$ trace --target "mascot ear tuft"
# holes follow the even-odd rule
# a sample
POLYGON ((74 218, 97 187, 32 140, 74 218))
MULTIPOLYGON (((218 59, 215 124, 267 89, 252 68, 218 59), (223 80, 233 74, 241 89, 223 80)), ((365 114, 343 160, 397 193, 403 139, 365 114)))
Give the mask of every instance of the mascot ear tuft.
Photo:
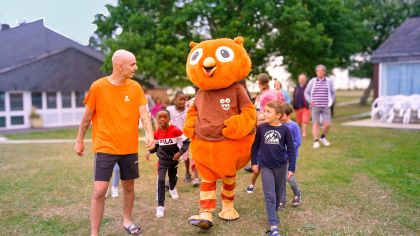
POLYGON ((198 44, 192 41, 189 43, 190 50, 191 49, 197 45, 198 44))
POLYGON ((243 46, 244 40, 245 39, 241 36, 237 36, 239 37, 234 38, 235 43, 239 44, 239 45, 243 46))

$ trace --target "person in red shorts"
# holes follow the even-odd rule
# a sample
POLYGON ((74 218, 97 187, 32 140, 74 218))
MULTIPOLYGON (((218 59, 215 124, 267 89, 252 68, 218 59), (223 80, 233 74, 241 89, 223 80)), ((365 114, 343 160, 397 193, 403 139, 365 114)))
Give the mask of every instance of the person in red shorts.
POLYGON ((310 119, 311 113, 311 111, 309 107, 309 103, 306 100, 304 94, 307 84, 307 76, 303 73, 299 75, 298 79, 298 83, 295 88, 293 95, 293 108, 295 109, 296 115, 296 121, 300 126, 302 134, 302 137, 306 137, 307 133, 306 131, 310 119))

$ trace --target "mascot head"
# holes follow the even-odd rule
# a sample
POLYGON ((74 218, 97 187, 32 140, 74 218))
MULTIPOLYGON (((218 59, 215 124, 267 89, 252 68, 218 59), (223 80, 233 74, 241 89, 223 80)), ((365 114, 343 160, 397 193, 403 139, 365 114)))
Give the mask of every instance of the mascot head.
POLYGON ((244 39, 242 37, 238 37, 233 40, 225 38, 204 41, 200 43, 191 42, 190 45, 191 50, 188 56, 186 67, 187 77, 197 86, 203 90, 215 90, 228 87, 234 83, 243 79, 249 74, 251 67, 251 60, 243 46, 244 39))

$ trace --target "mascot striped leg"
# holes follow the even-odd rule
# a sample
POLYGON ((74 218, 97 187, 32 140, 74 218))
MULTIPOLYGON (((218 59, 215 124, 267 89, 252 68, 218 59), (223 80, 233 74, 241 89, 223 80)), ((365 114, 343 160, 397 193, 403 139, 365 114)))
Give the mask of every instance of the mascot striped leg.
POLYGON ((238 212, 234 209, 233 204, 235 194, 236 176, 232 176, 223 179, 223 185, 221 193, 222 205, 222 210, 219 214, 219 217, 225 220, 235 220, 239 218, 239 216, 238 212))
POLYGON ((200 215, 193 215, 188 219, 188 223, 199 227, 205 229, 211 228, 213 224, 212 213, 216 206, 216 181, 207 180, 203 178, 200 187, 200 208, 201 212, 200 215))

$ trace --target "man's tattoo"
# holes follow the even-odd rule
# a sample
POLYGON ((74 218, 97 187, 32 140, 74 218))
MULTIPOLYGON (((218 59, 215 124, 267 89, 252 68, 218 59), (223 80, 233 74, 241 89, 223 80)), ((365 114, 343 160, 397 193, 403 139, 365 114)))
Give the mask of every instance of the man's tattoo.
POLYGON ((81 136, 84 137, 90 125, 91 121, 89 120, 82 120, 79 130, 79 134, 83 135, 81 136))
POLYGON ((149 115, 143 115, 145 116, 141 116, 141 121, 144 127, 148 127, 146 126, 151 125, 151 120, 149 115))

